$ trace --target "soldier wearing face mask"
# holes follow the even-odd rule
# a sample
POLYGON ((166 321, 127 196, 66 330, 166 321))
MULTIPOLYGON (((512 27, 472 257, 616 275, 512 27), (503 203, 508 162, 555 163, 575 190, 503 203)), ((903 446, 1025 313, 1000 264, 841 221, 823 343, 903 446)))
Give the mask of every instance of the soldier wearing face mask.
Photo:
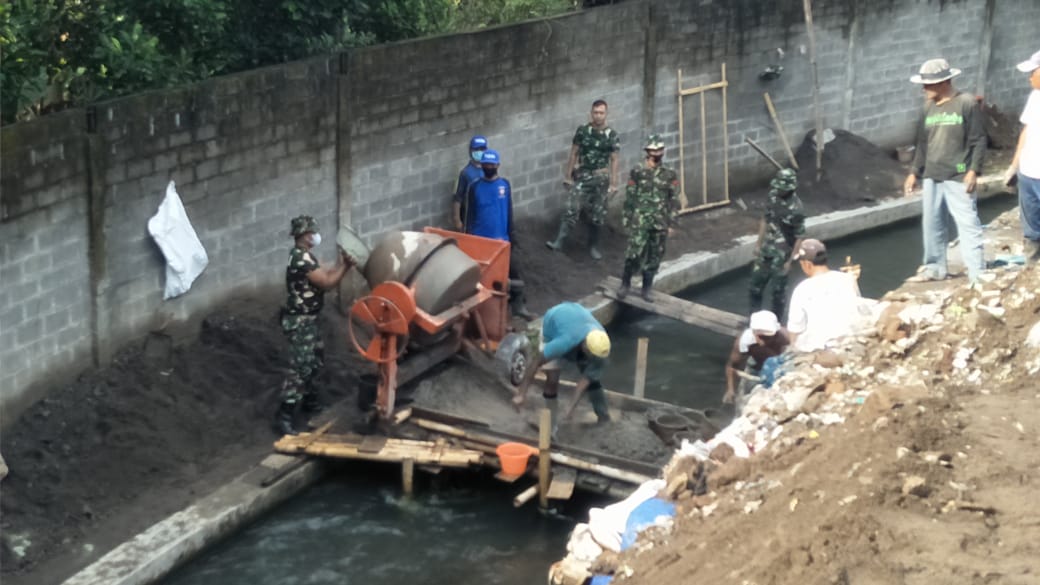
POLYGON ((466 215, 464 207, 466 202, 466 195, 471 184, 478 180, 482 176, 481 161, 482 155, 488 148, 488 141, 484 136, 476 135, 470 139, 469 150, 470 158, 459 174, 453 199, 453 221, 456 231, 464 231, 465 226, 463 219, 466 215))
POLYGON ((315 413, 321 409, 314 380, 324 365, 324 348, 318 324, 318 317, 323 305, 325 291, 335 287, 355 262, 341 250, 336 264, 330 268, 321 268, 311 251, 322 242, 316 220, 309 216, 298 216, 291 221, 291 236, 295 238, 295 244, 290 253, 286 273, 287 301, 281 312, 280 324, 289 341, 291 373, 283 383, 281 404, 275 418, 275 430, 283 434, 297 434, 294 424, 296 409, 301 404, 306 413, 315 413))

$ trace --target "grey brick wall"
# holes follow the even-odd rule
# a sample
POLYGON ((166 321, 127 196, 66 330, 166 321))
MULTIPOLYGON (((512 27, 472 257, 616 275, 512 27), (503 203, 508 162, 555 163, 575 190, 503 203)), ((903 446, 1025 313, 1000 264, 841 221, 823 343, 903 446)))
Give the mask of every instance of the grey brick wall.
MULTIPOLYGON (((562 173, 572 134, 597 97, 610 101, 610 124, 621 133, 623 170, 640 160, 642 136, 651 131, 663 133, 677 156, 676 70, 682 67, 686 88, 717 80, 723 60, 728 67, 728 124, 722 129, 720 94, 706 95, 710 199, 721 196, 723 135, 728 136, 732 190, 769 172, 767 165, 742 142, 749 135, 782 160, 781 147, 761 97, 769 90, 795 146, 814 123, 807 41, 799 0, 634 0, 549 20, 376 47, 219 78, 185 88, 144 94, 6 127, 0 133, 0 402, 7 416, 65 373, 77 372, 94 356, 103 364, 115 349, 164 324, 191 321, 232 296, 280 293, 289 218, 303 212, 320 218, 327 241, 334 241, 338 224, 350 224, 370 241, 386 230, 447 223, 451 192, 471 134, 484 133, 503 155, 502 173, 513 182, 518 217, 551 216, 560 211, 562 173), (163 302, 164 262, 145 229, 172 178, 211 260, 210 266, 185 297, 163 302), (777 46, 786 52, 783 78, 766 84, 756 77, 774 58, 777 46)), ((814 1, 822 103, 827 127, 845 127, 889 147, 910 139, 921 91, 906 80, 925 58, 942 55, 965 71, 959 86, 973 92, 979 72, 986 0, 818 0, 814 1)), ((1038 49, 1033 23, 1040 22, 1040 5, 1034 0, 998 0, 985 90, 989 101, 1016 115, 1027 95, 1026 81, 1012 66, 1038 49)), ((685 109, 688 195, 696 202, 700 195, 699 97, 689 97, 685 109)))

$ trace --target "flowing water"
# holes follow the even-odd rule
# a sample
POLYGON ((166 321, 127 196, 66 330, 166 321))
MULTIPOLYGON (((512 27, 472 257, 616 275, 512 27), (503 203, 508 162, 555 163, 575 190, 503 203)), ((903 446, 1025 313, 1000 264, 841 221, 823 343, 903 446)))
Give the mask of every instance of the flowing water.
MULTIPOLYGON (((166 579, 164 585, 389 585, 393 584, 522 585, 545 583, 547 567, 565 554, 565 542, 574 520, 541 517, 532 504, 516 510, 510 501, 525 485, 504 485, 479 474, 450 475, 446 480, 429 482, 418 473, 415 498, 402 497, 397 467, 350 463, 342 472, 311 488, 166 579)), ((723 366, 733 340, 664 318, 630 311, 612 327, 612 362, 605 381, 608 388, 623 390, 631 387, 637 337, 650 338, 647 397, 699 408, 718 406, 724 386, 723 366)), ((842 259, 847 255, 862 266, 861 287, 864 296, 876 297, 899 285, 919 265, 920 235, 918 220, 909 220, 891 227, 828 243, 832 258, 842 259)), ((747 267, 715 278, 683 294, 685 298, 737 313, 747 312, 747 267)), ((979 207, 984 222, 1014 205, 1008 196, 988 200, 979 207)), ((581 521, 592 500, 571 501, 571 508, 581 521)), ((800 274, 791 279, 789 292, 800 279, 800 274)))

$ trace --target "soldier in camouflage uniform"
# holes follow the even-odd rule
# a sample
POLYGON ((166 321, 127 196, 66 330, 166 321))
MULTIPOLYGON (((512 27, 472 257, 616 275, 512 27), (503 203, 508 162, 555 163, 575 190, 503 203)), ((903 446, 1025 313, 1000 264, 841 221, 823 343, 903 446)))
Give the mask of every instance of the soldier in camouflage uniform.
POLYGON ((281 404, 275 420, 276 430, 284 434, 295 434, 294 421, 297 405, 301 403, 305 412, 317 412, 321 408, 313 381, 324 365, 324 348, 318 324, 318 316, 323 306, 325 291, 336 286, 355 263, 342 250, 336 266, 321 269, 311 250, 322 242, 316 220, 309 216, 298 216, 291 221, 291 236, 295 238, 295 245, 290 253, 286 273, 287 301, 281 312, 281 326, 289 341, 291 373, 283 383, 281 404))
POLYGON ((780 169, 771 181, 765 214, 760 224, 759 237, 750 281, 750 313, 762 309, 765 288, 772 282, 772 310, 779 318, 783 317, 786 300, 786 291, 792 251, 796 250, 805 233, 805 215, 802 204, 795 191, 797 187, 797 175, 793 169, 780 169))
POLYGON ((663 166, 664 142, 658 134, 648 136, 645 147, 647 155, 644 163, 632 169, 626 190, 622 220, 628 239, 621 285, 617 295, 622 298, 628 293, 633 274, 642 271, 642 297, 649 302, 654 277, 664 256, 666 240, 676 219, 680 205, 679 196, 679 183, 676 171, 663 166))
POLYGON ((616 191, 619 159, 619 138, 617 133, 606 125, 607 103, 603 100, 597 100, 592 104, 591 122, 578 128, 573 138, 570 154, 565 172, 564 185, 570 189, 565 213, 561 221, 556 239, 545 243, 549 248, 557 251, 562 249, 569 233, 577 223, 583 208, 589 222, 588 242, 590 256, 597 261, 602 257, 598 249, 600 230, 606 219, 608 198, 616 191))

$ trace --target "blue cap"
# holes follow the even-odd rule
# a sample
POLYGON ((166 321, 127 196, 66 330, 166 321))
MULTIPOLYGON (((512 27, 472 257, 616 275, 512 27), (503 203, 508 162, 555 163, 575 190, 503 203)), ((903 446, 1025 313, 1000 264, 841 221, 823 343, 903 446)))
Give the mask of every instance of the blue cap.
POLYGON ((500 164, 500 160, 498 152, 490 149, 483 152, 481 159, 481 163, 494 164, 500 164))
POLYGON ((488 147, 488 142, 485 136, 480 135, 476 135, 471 138, 469 148, 470 146, 470 150, 476 150, 488 147))

